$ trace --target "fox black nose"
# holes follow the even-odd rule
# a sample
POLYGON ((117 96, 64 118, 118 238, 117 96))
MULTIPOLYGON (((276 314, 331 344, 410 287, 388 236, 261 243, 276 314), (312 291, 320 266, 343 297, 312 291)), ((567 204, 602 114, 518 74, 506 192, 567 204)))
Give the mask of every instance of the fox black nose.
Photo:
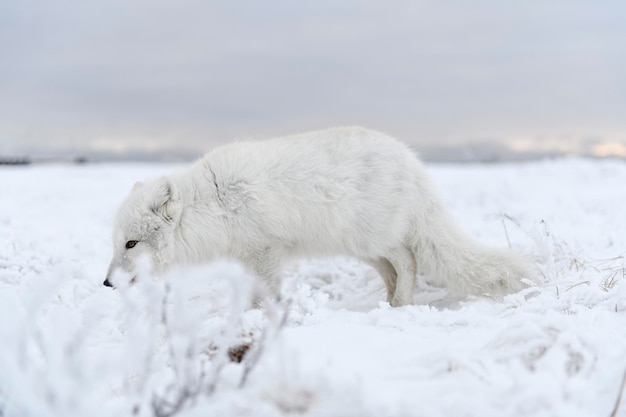
POLYGON ((104 280, 103 285, 109 287, 113 287, 113 286, 108 279, 108 278, 104 280))

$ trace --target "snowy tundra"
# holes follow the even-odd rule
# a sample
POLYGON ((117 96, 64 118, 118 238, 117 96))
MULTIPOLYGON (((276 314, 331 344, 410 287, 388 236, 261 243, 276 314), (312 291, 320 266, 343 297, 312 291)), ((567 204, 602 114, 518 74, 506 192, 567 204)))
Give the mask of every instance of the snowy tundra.
POLYGON ((164 163, 34 164, 27 166, 0 166, 0 369, 0 414, 4 417, 70 417, 165 416, 168 409, 152 410, 164 400, 176 400, 176 393, 199 393, 172 417, 224 416, 239 417, 370 417, 455 416, 574 417, 607 416, 626 417, 626 395, 622 395, 626 381, 626 220, 626 161, 560 158, 520 163, 482 164, 425 164, 446 208, 467 233, 488 245, 512 247, 529 257, 540 278, 537 285, 498 300, 487 297, 469 297, 458 302, 446 299, 447 290, 431 286, 419 275, 412 305, 393 309, 385 301, 385 285, 372 268, 351 258, 304 259, 289 263, 284 270, 283 303, 274 303, 279 313, 272 316, 264 309, 245 308, 256 281, 241 269, 217 264, 171 266, 162 279, 152 279, 139 262, 137 284, 112 291, 101 285, 109 260, 111 227, 116 210, 137 179, 155 178, 186 167, 164 163), (227 361, 226 348, 246 343, 263 348, 238 363, 227 361))
POLYGON ((114 225, 114 255, 104 284, 111 286, 112 274, 120 268, 133 277, 138 257, 148 255, 156 271, 162 271, 174 263, 200 263, 222 258, 238 260, 263 279, 271 293, 279 293, 282 264, 289 258, 345 255, 356 258, 374 267, 385 282, 388 300, 393 307, 411 304, 417 272, 424 274, 430 282, 445 286, 458 296, 487 294, 499 296, 522 289, 522 280, 531 276, 525 261, 512 252, 486 247, 469 238, 454 224, 441 202, 421 162, 407 146, 384 134, 365 128, 337 128, 262 141, 240 142, 216 148, 183 172, 144 183, 137 183, 119 210, 114 225))

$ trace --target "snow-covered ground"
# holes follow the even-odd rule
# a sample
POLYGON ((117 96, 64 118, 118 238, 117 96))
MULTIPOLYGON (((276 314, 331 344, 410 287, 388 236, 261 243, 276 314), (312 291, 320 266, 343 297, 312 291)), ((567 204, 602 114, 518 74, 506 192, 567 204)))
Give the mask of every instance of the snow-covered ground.
MULTIPOLYGON (((566 159, 522 164, 488 165, 433 165, 427 166, 454 216, 468 233, 488 244, 514 247, 530 257, 543 281, 540 286, 509 296, 499 302, 487 298, 447 300, 444 292, 421 280, 413 306, 393 309, 385 301, 384 284, 372 269, 349 259, 308 260, 290 266, 284 286, 282 304, 247 310, 246 298, 254 281, 240 267, 226 263, 174 270, 163 280, 141 279, 137 285, 115 291, 101 285, 111 256, 110 240, 112 216, 135 181, 167 173, 180 167, 168 165, 114 165, 1 167, 0 172, 0 416, 283 416, 611 416, 618 402, 626 369, 626 288, 623 256, 626 251, 626 162, 566 159), (241 364, 229 360, 229 348, 250 346, 241 364)), ((626 416, 626 404, 620 405, 614 415, 626 416)))

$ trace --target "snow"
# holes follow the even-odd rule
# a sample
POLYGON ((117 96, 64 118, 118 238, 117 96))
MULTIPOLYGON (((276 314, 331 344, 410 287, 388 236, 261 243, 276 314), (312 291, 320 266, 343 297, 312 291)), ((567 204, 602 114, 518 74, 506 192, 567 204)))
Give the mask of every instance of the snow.
MULTIPOLYGON (((511 246, 529 256, 542 279, 539 285, 497 301, 486 298, 453 300, 420 278, 414 305, 395 309, 386 304, 384 284, 372 269, 348 258, 305 260, 288 266, 281 304, 266 302, 262 308, 247 308, 256 282, 241 266, 227 263, 173 269, 164 279, 150 279, 144 271, 137 285, 115 290, 101 286, 111 255, 110 241, 112 218, 119 204, 136 180, 159 176, 181 167, 163 164, 42 165, 0 168, 0 416, 204 416, 208 415, 249 416, 305 415, 310 416, 574 416, 611 415, 617 403, 626 369, 626 291, 624 283, 626 163, 608 160, 561 159, 520 164, 427 166, 447 206, 465 230, 479 240, 497 246, 511 246), (244 344, 251 346, 242 363, 230 362, 227 349, 244 344)), ((626 416, 626 404, 620 405, 615 415, 626 416)))

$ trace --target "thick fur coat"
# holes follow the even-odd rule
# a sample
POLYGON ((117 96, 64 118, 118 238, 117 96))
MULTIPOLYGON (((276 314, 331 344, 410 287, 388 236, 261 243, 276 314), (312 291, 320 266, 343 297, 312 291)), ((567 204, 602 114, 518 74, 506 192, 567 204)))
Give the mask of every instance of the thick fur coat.
POLYGON ((529 269, 522 259, 510 251, 488 248, 469 238, 457 228, 442 205, 421 162, 405 145, 384 134, 361 128, 337 128, 262 141, 239 142, 216 148, 185 171, 135 186, 117 214, 114 229, 114 254, 105 285, 114 269, 120 268, 133 275, 137 257, 148 253, 157 271, 175 263, 200 263, 222 258, 239 260, 265 280, 269 290, 279 292, 282 263, 288 258, 344 255, 357 258, 373 266, 384 280, 390 304, 397 306, 411 304, 416 274, 424 274, 431 281, 448 287, 453 294, 498 296, 522 289, 521 279, 530 277, 529 269))

